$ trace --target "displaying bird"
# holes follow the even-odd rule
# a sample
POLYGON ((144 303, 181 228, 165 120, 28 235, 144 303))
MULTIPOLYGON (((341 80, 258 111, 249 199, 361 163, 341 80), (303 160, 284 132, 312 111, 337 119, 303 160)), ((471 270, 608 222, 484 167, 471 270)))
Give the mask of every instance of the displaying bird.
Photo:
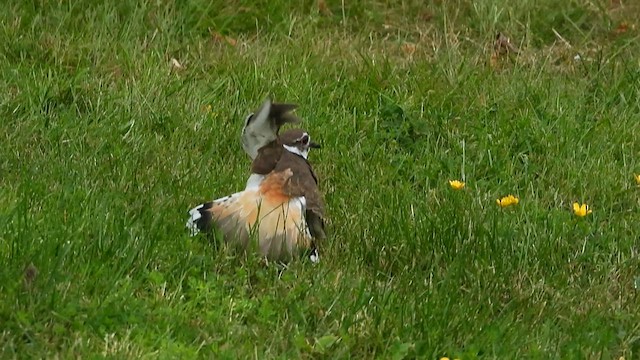
POLYGON ((199 232, 211 232, 214 227, 222 232, 225 241, 242 249, 252 246, 252 239, 257 239, 257 249, 260 254, 272 260, 286 261, 296 256, 303 250, 310 250, 309 257, 313 262, 319 261, 319 255, 315 241, 325 239, 324 224, 324 203, 318 188, 318 180, 307 158, 311 148, 321 147, 312 141, 308 133, 301 129, 291 129, 278 136, 279 128, 286 123, 296 123, 300 120, 289 112, 297 106, 290 104, 274 104, 268 98, 256 113, 248 117, 243 128, 242 139, 243 147, 253 160, 251 168, 252 172, 245 190, 198 206, 190 210, 187 225, 193 236, 199 232))

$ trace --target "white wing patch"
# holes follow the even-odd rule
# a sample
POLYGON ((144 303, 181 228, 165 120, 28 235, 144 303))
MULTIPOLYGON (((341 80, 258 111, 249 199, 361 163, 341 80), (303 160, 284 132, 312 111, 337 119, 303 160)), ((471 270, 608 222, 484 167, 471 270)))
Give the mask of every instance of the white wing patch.
POLYGON ((198 234, 199 230, 196 224, 198 220, 202 217, 200 211, 199 211, 204 205, 202 204, 198 206, 189 210, 189 218, 185 226, 189 229, 190 235, 191 236, 195 236, 198 234))
POLYGON ((312 263, 319 263, 320 259, 319 254, 317 250, 318 249, 314 249, 309 257, 309 258, 312 263))
POLYGON ((306 198, 303 196, 302 196, 291 199, 289 202, 289 207, 298 208, 302 214, 301 218, 302 222, 296 226, 303 232, 305 237, 311 239, 312 237, 308 226, 305 219, 306 207, 306 198))
MULTIPOLYGON (((248 115, 245 119, 244 127, 246 128, 246 127, 251 119, 254 115, 253 113, 252 113, 248 115)), ((243 133, 245 129, 243 127, 243 133)))
POLYGON ((255 114, 247 117, 245 121, 245 125, 242 131, 241 141, 245 152, 249 155, 252 160, 256 158, 258 154, 258 150, 277 138, 277 129, 274 123, 268 120, 271 109, 271 101, 268 97, 255 114))
POLYGON ((306 211, 306 198, 303 196, 299 196, 301 197, 297 197, 290 200, 290 206, 293 205, 293 206, 298 205, 303 213, 304 212, 306 211))
POLYGON ((249 178, 246 185, 245 190, 256 189, 258 189, 265 177, 265 175, 263 175, 252 173, 249 178))

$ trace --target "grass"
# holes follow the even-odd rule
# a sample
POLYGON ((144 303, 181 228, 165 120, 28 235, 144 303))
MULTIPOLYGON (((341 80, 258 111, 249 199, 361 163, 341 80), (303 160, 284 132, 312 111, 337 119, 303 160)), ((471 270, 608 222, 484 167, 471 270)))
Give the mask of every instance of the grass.
POLYGON ((633 175, 640 173, 639 7, 632 2, 602 1, 414 1, 238 2, 190 0, 176 2, 96 1, 7 2, 0 17, 0 156, 0 358, 440 358, 636 358, 640 356, 640 226, 640 197, 633 175), (322 263, 293 262, 285 271, 251 256, 237 256, 199 237, 189 238, 184 226, 186 211, 199 202, 241 190, 248 175, 248 160, 238 141, 243 118, 269 93, 279 101, 297 102, 306 128, 325 148, 310 155, 328 204, 330 239, 322 245, 322 263), (521 52, 492 57, 496 32, 507 34, 521 52), (580 219, 570 209, 575 201, 589 203, 594 213, 580 219), (495 200, 510 193, 520 197, 519 205, 500 209, 495 200), (464 179, 466 188, 454 192, 446 181, 464 179))

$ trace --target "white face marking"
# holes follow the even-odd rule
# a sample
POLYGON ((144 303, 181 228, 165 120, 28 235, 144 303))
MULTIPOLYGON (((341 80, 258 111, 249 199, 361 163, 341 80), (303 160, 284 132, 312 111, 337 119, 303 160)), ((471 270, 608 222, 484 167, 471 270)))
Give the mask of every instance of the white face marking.
POLYGON ((290 152, 298 155, 306 159, 308 158, 309 148, 305 148, 304 150, 294 146, 283 145, 284 148, 290 152))
POLYGON ((305 137, 307 137, 307 142, 304 144, 299 143, 302 148, 300 148, 297 146, 283 145, 283 146, 286 150, 290 152, 298 155, 306 159, 308 158, 309 151, 310 149, 309 145, 311 142, 311 138, 306 131, 298 141, 305 137))

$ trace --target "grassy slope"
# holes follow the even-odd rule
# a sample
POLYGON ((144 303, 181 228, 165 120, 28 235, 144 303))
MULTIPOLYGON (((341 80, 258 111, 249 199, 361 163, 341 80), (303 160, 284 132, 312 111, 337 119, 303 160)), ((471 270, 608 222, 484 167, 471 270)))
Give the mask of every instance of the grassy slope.
POLYGON ((87 357, 93 354, 121 357, 377 357, 548 358, 640 356, 639 268, 640 202, 632 173, 640 173, 640 108, 637 7, 610 7, 608 2, 573 1, 471 2, 391 2, 327 1, 331 15, 319 12, 316 3, 258 2, 240 5, 221 1, 138 2, 125 0, 109 3, 88 0, 74 2, 41 1, 8 3, 0 16, 0 86, 0 353, 2 357, 87 357), (217 250, 201 238, 188 238, 183 226, 186 209, 200 201, 239 190, 246 180, 248 162, 238 143, 242 118, 269 93, 279 100, 297 102, 306 126, 325 147, 312 155, 329 205, 331 240, 324 245, 321 265, 294 262, 287 271, 217 250), (522 50, 520 56, 500 58, 497 68, 489 63, 495 32, 504 31, 522 50), (573 201, 586 201, 595 212, 578 220, 569 210, 573 201), (511 192, 522 200, 515 208, 499 209, 494 200, 511 192), (462 192, 453 192, 445 181, 464 177, 468 185, 462 192), (237 40, 235 47, 214 39, 213 31, 237 40), (32 262, 39 274, 32 282, 23 271, 32 262), (624 20, 630 25, 626 33, 614 34, 624 20), (185 67, 172 70, 172 57, 185 67))

